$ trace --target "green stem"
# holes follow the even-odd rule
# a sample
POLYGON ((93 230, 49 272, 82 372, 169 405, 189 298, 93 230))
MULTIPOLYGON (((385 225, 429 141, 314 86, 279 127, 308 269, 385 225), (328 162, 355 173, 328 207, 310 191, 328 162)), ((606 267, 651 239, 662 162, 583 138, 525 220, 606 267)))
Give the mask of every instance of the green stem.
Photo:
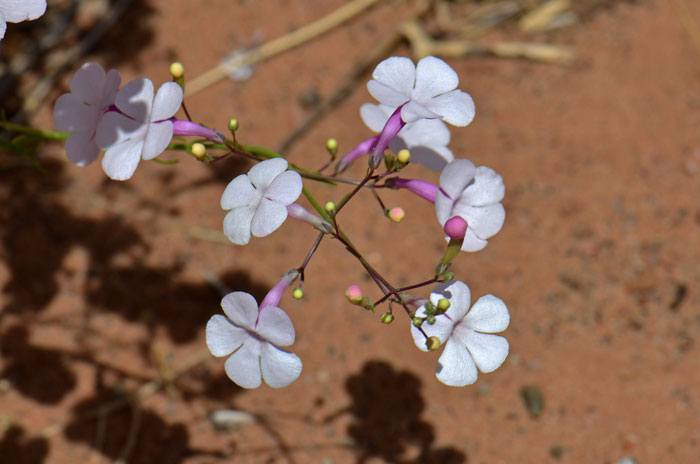
POLYGON ((11 131, 16 132, 38 136, 45 139, 58 140, 63 140, 67 139, 71 134, 58 131, 51 131, 41 130, 30 127, 12 123, 5 121, 0 121, 0 127, 11 131))

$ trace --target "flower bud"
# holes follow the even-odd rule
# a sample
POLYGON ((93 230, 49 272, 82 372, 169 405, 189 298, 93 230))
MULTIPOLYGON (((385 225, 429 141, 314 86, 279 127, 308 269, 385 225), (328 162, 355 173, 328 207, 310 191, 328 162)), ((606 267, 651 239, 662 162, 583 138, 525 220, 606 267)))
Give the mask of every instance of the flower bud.
POLYGON ((196 142, 192 144, 191 148, 191 152, 197 159, 201 161, 202 160, 206 157, 206 147, 201 143, 196 142))
POLYGON ((395 161, 396 159, 393 154, 387 152, 383 157, 386 169, 389 170, 393 170, 395 161))
POLYGON ((406 215, 404 210, 400 207, 394 207, 387 209, 385 214, 390 220, 396 223, 400 222, 404 219, 406 215))
POLYGON ((445 272, 443 275, 443 280, 446 282, 452 282, 450 281, 454 280, 454 273, 450 271, 449 272, 445 272))
POLYGON ((237 119, 233 118, 231 118, 228 123, 228 129, 233 133, 237 131, 239 127, 239 123, 237 119))
POLYGON ((421 327, 421 326, 423 323, 424 319, 419 317, 413 317, 412 320, 412 324, 417 327, 421 327))
POLYGON ((425 311, 427 315, 435 314, 435 307, 432 303, 431 301, 427 301, 424 305, 425 311))
POLYGON ((298 287, 294 289, 292 294, 293 298, 297 300, 301 300, 304 296, 304 294, 302 289, 298 287))
POLYGON ((349 302, 356 305, 361 303, 363 299, 363 294, 362 290, 359 286, 355 285, 351 285, 345 290, 345 295, 349 302))
POLYGON ((178 80, 183 78, 184 76, 184 66, 179 62, 172 62, 169 68, 169 71, 174 80, 178 80))
POLYGON ((433 351, 437 350, 441 345, 441 343, 440 339, 436 336, 431 336, 426 339, 426 343, 425 344, 428 349, 428 350, 433 351))
POLYGON ((394 317, 391 313, 387 312, 382 315, 381 318, 382 323, 386 324, 390 324, 393 322, 394 318, 394 317))
POLYGON ((444 313, 450 306, 451 304, 448 298, 440 298, 437 305, 438 312, 441 314, 444 313))
POLYGON ((331 155, 332 159, 334 159, 338 152, 338 141, 334 138, 329 138, 326 142, 326 148, 330 155, 331 155))
POLYGON ((430 325, 432 325, 436 322, 436 318, 434 315, 430 315, 426 318, 426 322, 430 325))
POLYGON ((375 307, 373 301, 369 299, 369 297, 364 296, 360 304, 363 308, 367 310, 372 310, 370 311, 375 312, 375 307))
POLYGON ((329 201, 325 204, 324 208, 329 215, 331 215, 335 214, 336 206, 334 202, 330 201, 329 201))
POLYGON ((410 160, 411 157, 410 152, 408 149, 403 149, 398 152, 397 156, 397 160, 402 164, 407 164, 410 160))

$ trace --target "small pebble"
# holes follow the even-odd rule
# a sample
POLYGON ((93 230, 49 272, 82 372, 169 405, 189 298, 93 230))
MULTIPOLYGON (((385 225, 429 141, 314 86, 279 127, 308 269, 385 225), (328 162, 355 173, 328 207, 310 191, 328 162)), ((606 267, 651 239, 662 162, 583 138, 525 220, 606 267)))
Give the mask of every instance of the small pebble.
POLYGON ((542 392, 537 386, 531 385, 526 385, 521 390, 521 395, 526 409, 533 418, 536 418, 540 416, 544 407, 544 398, 542 392))
POLYGON ((222 430, 227 430, 242 427, 251 424, 255 422, 255 417, 250 413, 242 411, 230 409, 223 410, 217 410, 210 414, 209 418, 215 428, 222 430))
POLYGON ((635 458, 631 457, 625 457, 615 463, 616 464, 638 464, 638 462, 635 458))

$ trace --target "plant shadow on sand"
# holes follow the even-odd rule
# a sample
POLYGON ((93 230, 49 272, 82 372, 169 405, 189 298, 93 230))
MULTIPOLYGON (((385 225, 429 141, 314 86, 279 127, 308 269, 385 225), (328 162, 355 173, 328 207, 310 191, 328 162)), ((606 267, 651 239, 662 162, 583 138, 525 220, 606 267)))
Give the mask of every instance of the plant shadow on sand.
POLYGON ((346 389, 352 399, 352 404, 340 414, 349 412, 353 417, 347 431, 358 449, 357 463, 360 464, 380 458, 387 462, 403 464, 463 464, 467 462, 467 456, 461 451, 450 447, 434 448, 435 435, 432 425, 421 418, 426 405, 421 393, 421 380, 407 371, 397 371, 388 363, 381 361, 370 361, 365 364, 360 372, 348 378, 346 382, 346 389))

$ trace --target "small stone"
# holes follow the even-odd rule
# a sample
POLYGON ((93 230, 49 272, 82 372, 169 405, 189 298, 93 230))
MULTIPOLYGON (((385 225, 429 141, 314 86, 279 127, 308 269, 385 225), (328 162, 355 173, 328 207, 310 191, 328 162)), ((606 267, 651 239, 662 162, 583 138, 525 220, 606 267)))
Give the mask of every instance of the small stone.
POLYGON ((638 461, 633 457, 628 457, 625 457, 615 463, 616 464, 638 464, 638 461))
POLYGON ((209 418, 215 428, 222 430, 227 430, 239 428, 251 424, 255 422, 255 417, 250 413, 242 411, 230 409, 223 410, 217 410, 210 414, 209 418))
POLYGON ((549 451, 550 456, 555 459, 560 459, 564 454, 566 450, 563 446, 559 445, 555 445, 550 448, 549 451))
POLYGON ((312 109, 319 105, 321 101, 320 94, 316 88, 311 88, 302 92, 298 97, 298 101, 300 106, 305 109, 312 109))
POLYGON ((542 392, 537 386, 531 385, 526 385, 521 390, 521 395, 526 409, 532 418, 536 418, 540 416, 543 411, 544 405, 544 398, 542 392))

